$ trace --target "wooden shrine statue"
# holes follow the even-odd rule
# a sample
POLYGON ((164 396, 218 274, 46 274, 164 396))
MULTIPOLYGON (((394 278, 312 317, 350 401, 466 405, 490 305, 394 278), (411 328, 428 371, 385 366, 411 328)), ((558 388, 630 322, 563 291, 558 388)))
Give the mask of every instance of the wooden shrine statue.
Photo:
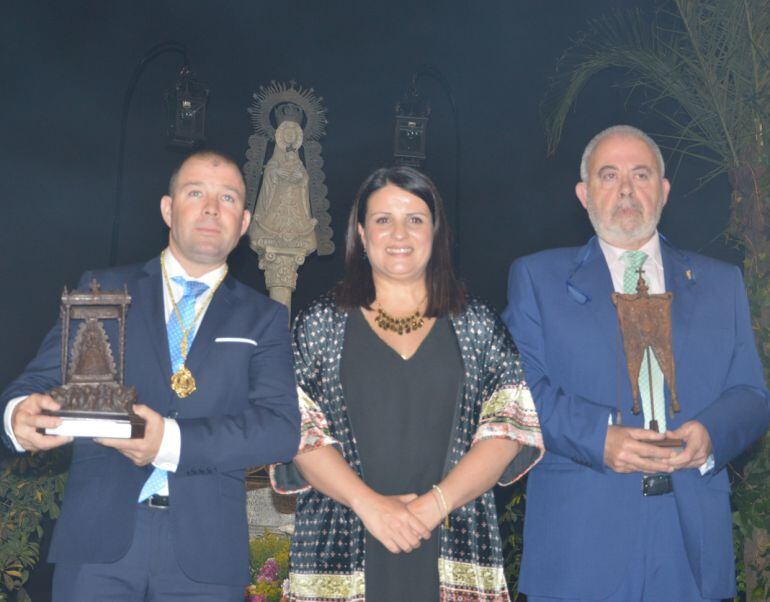
POLYGON ((141 438, 144 434, 145 421, 134 413, 132 407, 136 399, 136 389, 124 385, 125 326, 127 309, 132 300, 127 291, 102 291, 98 283, 93 279, 90 291, 63 291, 60 312, 62 326, 61 341, 61 385, 48 392, 62 406, 59 411, 44 411, 43 413, 60 417, 63 424, 53 429, 41 429, 42 433, 80 437, 98 437, 141 438), (118 360, 116 364, 103 320, 116 320, 118 327, 118 360), (70 346, 70 331, 73 320, 81 321, 70 346))

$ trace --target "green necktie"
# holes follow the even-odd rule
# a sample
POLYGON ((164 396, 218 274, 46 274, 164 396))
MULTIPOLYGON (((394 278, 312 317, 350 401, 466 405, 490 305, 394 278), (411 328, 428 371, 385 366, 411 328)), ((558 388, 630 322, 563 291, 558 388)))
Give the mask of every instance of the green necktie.
MULTIPOLYGON (((651 392, 654 403, 654 417, 658 424, 658 432, 666 432, 665 400, 664 391, 664 376, 654 353, 652 349, 648 347, 643 358, 638 378, 645 428, 650 428, 650 422, 652 418, 651 403, 651 392)), ((637 292, 637 284, 639 276, 638 271, 648 257, 644 251, 626 251, 620 256, 626 265, 623 278, 623 292, 627 294, 633 294, 637 292)), ((649 278, 644 276, 645 280, 649 286, 649 278)))

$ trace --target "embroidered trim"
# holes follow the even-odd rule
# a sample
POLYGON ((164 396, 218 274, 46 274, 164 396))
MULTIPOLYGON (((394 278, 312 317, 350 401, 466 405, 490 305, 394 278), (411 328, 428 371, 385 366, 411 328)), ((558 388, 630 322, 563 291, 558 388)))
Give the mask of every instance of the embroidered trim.
MULTIPOLYGON (((327 419, 316 403, 298 385, 297 392, 301 417, 300 438, 299 448, 297 454, 298 455, 326 445, 333 445, 342 450, 341 444, 335 439, 329 435, 329 428, 327 419)), ((282 481, 276 471, 277 467, 286 466, 286 464, 277 463, 269 466, 269 474, 272 487, 277 493, 285 495, 297 494, 311 489, 310 485, 305 485, 297 488, 281 486, 282 481)))
POLYGON ((456 590, 440 586, 439 593, 439 602, 510 602, 510 598, 507 592, 470 592, 467 590, 456 590))
POLYGON ((316 402, 307 395, 302 388, 297 387, 298 398, 301 417, 301 433, 299 449, 298 453, 303 453, 327 445, 339 445, 338 441, 329 435, 329 424, 324 414, 316 402))
POLYGON ((441 600, 503 600, 508 601, 507 588, 503 568, 498 566, 484 566, 476 564, 460 562, 441 557, 438 563, 439 577, 442 588, 441 600))
POLYGON ((509 385, 496 390, 489 399, 482 404, 482 408, 480 422, 471 444, 472 446, 485 439, 502 438, 520 442, 522 445, 532 447, 538 450, 537 458, 512 481, 498 484, 507 485, 520 479, 532 469, 544 455, 544 446, 538 418, 531 392, 524 382, 514 386, 509 385))
POLYGON ((363 571, 357 571, 350 574, 324 574, 290 573, 289 578, 289 602, 305 602, 343 600, 347 602, 363 602, 365 598, 365 584, 363 571))
POLYGON ((542 436, 534 403, 529 388, 525 384, 521 383, 514 386, 505 386, 497 390, 482 405, 480 423, 472 443, 484 438, 506 436, 500 434, 499 430, 503 429, 502 433, 508 433, 508 437, 529 445, 542 447, 542 436))

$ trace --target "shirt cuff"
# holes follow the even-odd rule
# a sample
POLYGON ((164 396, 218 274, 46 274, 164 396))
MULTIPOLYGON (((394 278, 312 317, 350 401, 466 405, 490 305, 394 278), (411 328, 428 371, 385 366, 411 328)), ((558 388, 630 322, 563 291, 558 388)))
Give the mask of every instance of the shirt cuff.
POLYGON ((705 475, 709 472, 714 469, 715 463, 714 456, 712 452, 708 457, 705 463, 699 467, 699 471, 701 476, 705 475))
POLYGON ((170 472, 176 472, 179 463, 181 450, 181 434, 179 426, 175 419, 164 418, 164 432, 159 450, 152 465, 160 469, 170 472))
POLYGON ((3 421, 4 430, 8 438, 9 438, 17 452, 24 452, 26 451, 18 442, 13 432, 11 423, 14 410, 18 404, 25 400, 29 396, 20 396, 10 400, 7 404, 4 412, 3 421))

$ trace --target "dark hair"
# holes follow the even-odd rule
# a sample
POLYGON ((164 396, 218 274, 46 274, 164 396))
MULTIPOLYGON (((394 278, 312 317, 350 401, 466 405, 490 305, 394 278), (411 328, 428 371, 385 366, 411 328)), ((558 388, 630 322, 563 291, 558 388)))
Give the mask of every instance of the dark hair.
POLYGON ((388 185, 394 185, 422 199, 430 210, 433 222, 433 234, 431 255, 426 268, 427 306, 424 316, 433 317, 461 313, 466 307, 465 288, 455 275, 451 255, 451 237, 442 200, 433 182, 424 174, 410 167, 398 166, 378 169, 368 176, 362 184, 355 198, 349 215, 346 237, 344 276, 332 292, 340 308, 347 309, 362 306, 369 309, 376 296, 371 267, 364 253, 364 247, 357 230, 358 225, 364 226, 369 198, 372 194, 388 185))
MULTIPOLYGON (((239 165, 232 157, 225 153, 219 151, 208 149, 201 149, 193 152, 184 157, 177 165, 170 176, 168 187, 168 195, 173 196, 179 173, 184 165, 191 159, 197 159, 218 158, 224 163, 235 168, 239 174, 245 190, 246 188, 245 180, 239 165)), ((244 198, 244 203, 247 201, 244 198)))

